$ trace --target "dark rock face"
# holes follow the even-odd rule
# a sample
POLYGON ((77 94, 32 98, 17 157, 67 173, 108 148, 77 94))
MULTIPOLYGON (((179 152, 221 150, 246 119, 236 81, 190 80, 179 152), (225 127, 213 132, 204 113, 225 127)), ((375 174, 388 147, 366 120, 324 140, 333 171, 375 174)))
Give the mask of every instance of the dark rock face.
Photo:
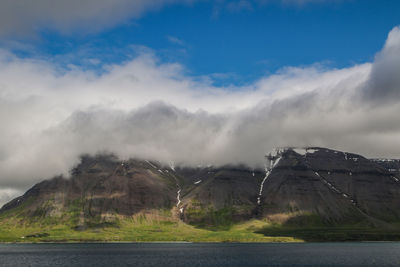
POLYGON ((72 170, 72 177, 69 179, 59 177, 39 183, 29 190, 22 196, 12 201, 4 206, 1 211, 10 210, 30 200, 26 210, 26 215, 38 215, 38 210, 50 214, 53 212, 61 212, 69 210, 71 205, 79 205, 84 217, 93 217, 105 214, 112 214, 131 215, 143 210, 165 208, 169 209, 175 204, 176 194, 175 182, 172 177, 164 173, 160 173, 147 162, 132 160, 122 162, 111 156, 103 156, 89 157, 85 156, 77 167, 72 170), (45 210, 42 209, 46 206, 45 210))
POLYGON ((373 162, 379 165, 390 172, 392 174, 398 178, 400 177, 400 159, 369 159, 373 162))
POLYGON ((313 214, 317 214, 327 221, 335 223, 350 222, 360 220, 365 220, 392 222, 400 220, 400 212, 398 208, 400 203, 400 183, 388 170, 361 156, 322 148, 309 148, 308 151, 297 152, 290 149, 282 152, 280 161, 272 170, 270 175, 264 186, 262 202, 262 211, 264 215, 278 213, 282 213, 294 211, 308 211, 313 214))
MULTIPOLYGON (((262 170, 253 170, 243 167, 226 166, 219 168, 208 168, 206 173, 202 170, 197 173, 195 181, 189 184, 184 187, 182 203, 184 219, 189 222, 196 223, 201 221, 207 225, 207 217, 214 217, 219 215, 213 213, 219 210, 225 210, 227 218, 224 219, 234 221, 249 219, 254 216, 255 211, 257 207, 256 199, 260 183, 265 174, 262 170)), ((179 174, 179 169, 176 170, 179 174)))
POLYGON ((343 197, 340 192, 337 192, 326 183, 324 181, 322 177, 315 172, 309 161, 306 157, 289 150, 284 152, 281 156, 282 157, 278 164, 272 170, 270 175, 264 184, 264 188, 261 200, 261 213, 264 215, 273 215, 282 213, 297 212, 304 212, 315 213, 328 220, 339 221, 348 213, 354 210, 352 203, 343 197))
POLYGON ((82 157, 81 163, 71 171, 71 178, 57 177, 37 184, 21 196, 4 205, 0 212, 12 212, 18 210, 20 215, 32 217, 48 216, 57 218, 73 211, 79 215, 78 226, 93 218, 104 218, 115 215, 130 216, 143 211, 158 210, 172 210, 171 214, 190 223, 206 224, 212 220, 236 221, 264 217, 283 222, 307 214, 317 216, 322 222, 332 224, 346 224, 366 221, 373 224, 399 222, 400 218, 400 186, 398 174, 394 170, 400 166, 398 161, 369 160, 359 155, 322 148, 312 148, 298 149, 287 148, 278 150, 266 159, 266 169, 253 170, 244 166, 204 167, 197 168, 165 166, 156 162, 132 159, 122 162, 112 155, 86 156, 82 157))

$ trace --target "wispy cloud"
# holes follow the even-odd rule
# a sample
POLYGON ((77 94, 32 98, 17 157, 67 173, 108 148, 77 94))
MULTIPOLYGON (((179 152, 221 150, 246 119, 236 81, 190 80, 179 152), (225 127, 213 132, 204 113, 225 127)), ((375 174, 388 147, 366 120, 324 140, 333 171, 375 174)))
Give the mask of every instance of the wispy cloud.
POLYGON ((253 5, 251 1, 245 0, 242 0, 238 1, 231 1, 227 3, 227 9, 231 11, 232 12, 237 12, 245 10, 253 10, 253 5))
POLYGON ((259 4, 267 4, 275 2, 280 2, 287 5, 295 5, 302 6, 308 4, 316 4, 335 3, 335 2, 338 3, 348 1, 353 1, 351 0, 255 0, 253 1, 259 4))
POLYGON ((176 37, 172 36, 167 36, 167 39, 170 43, 175 44, 182 46, 186 43, 182 40, 176 37))
POLYGON ((267 6, 271 4, 282 4, 286 6, 304 7, 308 4, 317 4, 338 3, 352 0, 236 0, 232 1, 224 0, 219 0, 214 2, 213 15, 214 17, 218 17, 221 11, 226 10, 235 13, 243 11, 252 11, 258 8, 263 6, 267 6))
POLYGON ((12 199, 17 197, 23 194, 23 191, 21 190, 12 189, 8 188, 4 188, 0 189, 0 207, 4 205, 6 203, 12 199))
POLYGON ((148 12, 159 9, 166 5, 177 4, 189 4, 197 0, 96 0, 60 0, 56 1, 48 0, 37 0, 33 1, 27 0, 2 0, 0 3, 0 35, 17 35, 21 36, 32 35, 39 29, 49 29, 58 31, 63 33, 82 32, 95 32, 115 26, 122 23, 126 23, 131 19, 139 18, 148 12))
MULTIPOLYGON (((2 0, 0 3, 0 36, 29 36, 34 37, 38 31, 45 30, 54 30, 65 34, 78 33, 91 33, 111 28, 117 25, 129 23, 133 19, 137 19, 152 11, 158 10, 167 5, 180 4, 191 4, 202 0, 90 0, 59 0, 55 1, 49 0, 2 0)), ((221 9, 227 9, 231 11, 251 10, 256 6, 267 4, 273 2, 280 2, 291 5, 303 5, 309 3, 319 3, 347 1, 345 0, 245 0, 229 1, 219 0, 217 1, 208 1, 215 5, 214 11, 217 12, 221 9)))

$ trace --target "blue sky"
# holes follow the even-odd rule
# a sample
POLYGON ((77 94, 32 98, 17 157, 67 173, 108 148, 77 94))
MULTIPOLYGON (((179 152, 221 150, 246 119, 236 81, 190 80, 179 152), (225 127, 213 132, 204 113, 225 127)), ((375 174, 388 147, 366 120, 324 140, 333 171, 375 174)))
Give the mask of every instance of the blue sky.
MULTIPOLYGON (((330 68, 340 68, 372 61, 376 52, 382 48, 388 32, 395 26, 400 24, 400 1, 392 0, 383 1, 373 0, 347 0, 328 1, 298 3, 274 1, 263 4, 251 1, 245 2, 240 6, 238 1, 206 1, 187 4, 173 4, 145 12, 137 17, 127 19, 113 25, 91 31, 80 31, 78 27, 66 33, 55 29, 48 29, 47 24, 39 24, 35 29, 36 36, 7 35, 3 40, 17 40, 30 46, 28 51, 11 45, 11 49, 21 56, 47 58, 63 66, 71 63, 100 71, 103 64, 124 62, 134 57, 136 52, 144 47, 152 50, 162 62, 177 62, 183 64, 188 75, 195 76, 209 75, 216 85, 240 85, 252 82, 262 76, 274 73, 285 66, 304 66, 319 63, 330 68)), ((10 47, 10 43, 6 42, 5 46, 10 47)))

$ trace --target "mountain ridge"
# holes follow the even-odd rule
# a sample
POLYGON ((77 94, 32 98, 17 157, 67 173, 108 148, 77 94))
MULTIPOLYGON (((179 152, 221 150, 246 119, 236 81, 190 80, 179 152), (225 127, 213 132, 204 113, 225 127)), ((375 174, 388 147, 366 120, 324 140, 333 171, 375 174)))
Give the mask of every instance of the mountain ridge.
POLYGON ((112 155, 83 156, 80 163, 72 169, 70 179, 60 176, 38 183, 23 195, 5 204, 0 210, 0 223, 3 214, 18 218, 15 220, 28 225, 33 222, 64 223, 77 231, 102 227, 118 227, 120 221, 144 213, 164 214, 168 220, 177 220, 200 229, 227 229, 233 225, 256 219, 270 223, 286 226, 307 227, 315 224, 326 226, 362 225, 368 227, 391 229, 400 222, 400 185, 398 173, 393 171, 393 161, 371 160, 356 154, 317 147, 297 148, 278 148, 266 156, 265 169, 253 169, 243 166, 199 167, 195 168, 162 164, 154 161, 133 159, 121 160, 112 155))

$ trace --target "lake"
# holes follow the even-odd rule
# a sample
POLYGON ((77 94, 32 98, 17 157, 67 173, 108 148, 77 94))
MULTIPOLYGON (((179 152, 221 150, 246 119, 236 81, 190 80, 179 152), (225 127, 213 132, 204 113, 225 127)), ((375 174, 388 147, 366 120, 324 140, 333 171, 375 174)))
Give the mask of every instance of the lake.
POLYGON ((235 266, 400 266, 400 242, 395 242, 371 243, 269 243, 265 244, 255 243, 206 243, 100 243, 78 244, 0 244, 0 266, 129 266, 235 266))

